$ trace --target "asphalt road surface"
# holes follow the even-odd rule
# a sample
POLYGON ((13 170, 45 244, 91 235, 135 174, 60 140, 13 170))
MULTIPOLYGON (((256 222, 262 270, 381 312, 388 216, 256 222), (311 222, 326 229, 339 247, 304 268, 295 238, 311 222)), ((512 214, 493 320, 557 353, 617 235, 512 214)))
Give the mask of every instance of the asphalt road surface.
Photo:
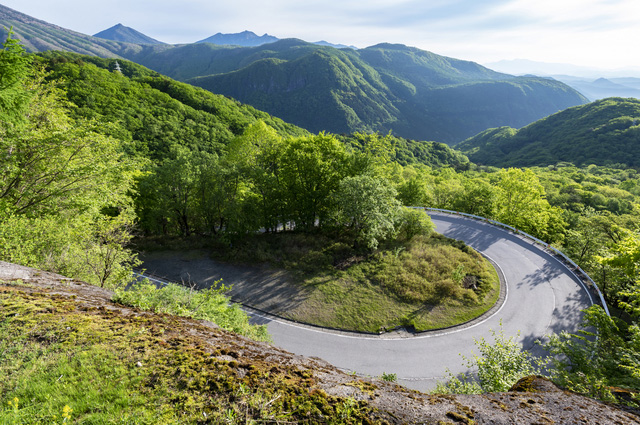
POLYGON ((500 322, 506 336, 516 336, 526 349, 540 356, 543 350, 535 343, 546 335, 564 330, 575 332, 579 329, 583 310, 593 304, 593 300, 581 282, 559 261, 539 247, 521 237, 487 223, 452 215, 437 213, 429 213, 439 233, 465 242, 497 263, 506 280, 507 293, 503 303, 493 314, 470 326, 465 326, 415 335, 401 332, 379 336, 371 336, 327 331, 317 328, 302 326, 254 314, 253 321, 267 325, 275 345, 297 354, 321 358, 344 370, 362 375, 379 376, 385 373, 396 373, 399 383, 407 387, 425 391, 434 388, 437 381, 445 381, 447 368, 454 374, 468 371, 460 354, 471 356, 475 347, 474 338, 484 338, 492 342, 490 329, 500 331, 500 322))

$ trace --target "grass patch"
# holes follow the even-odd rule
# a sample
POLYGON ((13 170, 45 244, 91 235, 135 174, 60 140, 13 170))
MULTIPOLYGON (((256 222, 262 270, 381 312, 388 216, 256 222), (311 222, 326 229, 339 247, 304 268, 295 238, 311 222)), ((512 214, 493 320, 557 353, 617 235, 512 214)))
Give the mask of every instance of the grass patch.
POLYGON ((229 298, 223 294, 229 289, 224 286, 214 286, 199 291, 174 284, 168 284, 160 288, 148 283, 141 283, 133 286, 128 290, 118 290, 113 297, 113 301, 145 310, 210 321, 227 330, 261 341, 271 341, 265 325, 251 325, 246 313, 241 310, 237 304, 231 304, 229 298))
POLYGON ((274 365, 261 357, 247 358, 248 349, 232 335, 167 315, 143 314, 121 314, 119 310, 102 307, 89 307, 70 297, 29 290, 5 284, 0 289, 0 423, 45 424, 77 423, 90 424, 129 423, 133 424, 246 423, 386 423, 364 403, 345 398, 328 396, 320 390, 314 390, 313 372, 285 364, 274 365), (197 336, 198 332, 209 335, 207 342, 197 336))
POLYGON ((406 243, 395 242, 387 244, 374 253, 353 250, 350 244, 336 235, 280 233, 273 235, 259 235, 213 253, 219 259, 250 264, 267 263, 275 267, 281 267, 297 273, 298 281, 311 293, 305 301, 283 315, 291 319, 323 326, 358 331, 377 332, 402 326, 414 328, 419 331, 453 326, 471 320, 491 308, 498 299, 500 286, 498 276, 491 264, 478 253, 463 243, 440 235, 416 236, 406 243))

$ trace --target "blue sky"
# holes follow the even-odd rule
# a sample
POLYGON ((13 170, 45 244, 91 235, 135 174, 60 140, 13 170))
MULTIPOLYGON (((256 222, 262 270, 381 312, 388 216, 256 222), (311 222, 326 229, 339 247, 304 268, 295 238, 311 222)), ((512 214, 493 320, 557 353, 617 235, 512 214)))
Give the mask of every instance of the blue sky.
POLYGON ((395 0, 340 0, 276 0, 272 1, 238 0, 101 0, 1 0, 2 4, 42 20, 86 34, 93 34, 119 23, 133 28, 159 40, 170 43, 194 42, 219 32, 228 33, 250 30, 260 35, 267 33, 280 38, 296 37, 309 41, 326 41, 364 47, 382 42, 401 43, 448 56, 485 63, 520 58, 538 61, 565 63, 609 69, 627 67, 640 67, 640 0, 395 0))

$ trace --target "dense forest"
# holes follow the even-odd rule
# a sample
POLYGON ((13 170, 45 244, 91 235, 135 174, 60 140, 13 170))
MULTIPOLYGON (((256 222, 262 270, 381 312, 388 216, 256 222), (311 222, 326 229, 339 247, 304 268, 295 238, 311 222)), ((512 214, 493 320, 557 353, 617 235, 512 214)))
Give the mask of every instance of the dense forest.
POLYGON ((313 134, 237 102, 164 77, 133 63, 60 53, 26 56, 20 44, 10 38, 0 52, 0 170, 0 259, 49 270, 107 287, 119 286, 138 262, 129 242, 134 234, 163 237, 202 237, 227 243, 259 231, 347 235, 353 249, 374 252, 383 241, 412 237, 431 228, 406 206, 426 206, 456 210, 494 218, 558 246, 596 279, 614 313, 610 318, 598 307, 589 308, 586 324, 595 328, 600 338, 583 340, 581 335, 555 335, 548 349, 564 355, 549 373, 566 388, 608 400, 615 400, 610 386, 621 386, 637 391, 640 387, 640 279, 640 177, 635 169, 556 163, 544 168, 497 168, 475 165, 449 147, 372 134, 333 135, 326 133, 313 134))
POLYGON ((188 45, 148 55, 143 54, 127 57, 165 74, 252 105, 312 131, 328 130, 335 133, 370 132, 392 132, 403 137, 431 140, 452 144, 489 127, 504 125, 519 127, 567 107, 585 103, 586 99, 576 91, 558 81, 534 77, 517 77, 498 73, 475 63, 446 57, 402 45, 382 44, 357 50, 323 47, 297 40, 283 40, 254 48, 233 48, 208 45, 188 45))
POLYGON ((579 166, 587 165, 624 166, 639 168, 640 162, 640 100, 633 98, 608 98, 584 105, 572 107, 535 122, 518 130, 508 127, 489 129, 457 145, 456 148, 467 154, 472 161, 479 164, 507 167, 512 166, 544 166, 556 164, 560 162, 569 162, 579 166))

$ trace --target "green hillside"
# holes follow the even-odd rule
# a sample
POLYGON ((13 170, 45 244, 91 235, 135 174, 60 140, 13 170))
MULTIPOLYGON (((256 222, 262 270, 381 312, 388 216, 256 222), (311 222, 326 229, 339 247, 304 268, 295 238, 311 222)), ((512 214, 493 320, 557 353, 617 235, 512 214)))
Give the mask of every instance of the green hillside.
MULTIPOLYGON (((71 110, 75 117, 94 118, 111 122, 112 126, 102 130, 128 143, 130 152, 160 160, 176 144, 195 150, 219 153, 232 138, 243 133, 247 126, 259 120, 263 121, 283 136, 296 136, 309 135, 306 130, 284 122, 252 107, 188 84, 176 81, 129 61, 117 60, 122 73, 115 72, 116 60, 59 52, 47 52, 39 55, 44 66, 52 72, 51 78, 60 81, 67 94, 67 98, 77 107, 71 110)), ((443 144, 390 137, 395 150, 393 159, 400 164, 422 164, 437 168, 449 166, 459 170, 469 168, 469 161, 465 156, 443 144)), ((344 144, 356 150, 362 149, 367 145, 366 137, 359 135, 345 135, 340 138, 344 144)))
POLYGON ((124 60, 118 61, 122 73, 115 71, 116 60, 59 52, 47 52, 40 55, 43 63, 51 73, 50 78, 60 80, 69 100, 78 107, 72 110, 75 117, 94 118, 109 122, 113 125, 103 130, 128 143, 128 149, 133 153, 154 158, 162 157, 175 145, 181 145, 193 150, 219 153, 231 138, 242 133, 246 127, 260 119, 284 136, 307 135, 306 131, 234 100, 167 78, 140 65, 124 60))
POLYGON ((562 83, 547 79, 518 77, 497 73, 472 62, 456 60, 405 46, 384 44, 359 50, 326 48, 295 40, 283 40, 260 48, 244 49, 219 48, 212 46, 198 48, 197 59, 192 63, 196 48, 189 46, 179 47, 150 55, 136 55, 134 60, 179 79, 183 79, 212 91, 233 97, 311 131, 327 130, 338 133, 360 131, 392 132, 402 137, 425 140, 434 140, 452 144, 489 127, 504 125, 519 127, 565 108, 587 102, 582 95, 562 83), (202 76, 188 79, 197 74, 202 76))
POLYGON ((585 105, 570 108, 538 121, 519 130, 507 127, 489 129, 463 142, 456 147, 468 156, 471 161, 481 164, 507 167, 544 166, 561 162, 569 162, 579 166, 588 164, 605 165, 623 164, 630 167, 640 167, 640 100, 632 98, 608 98, 585 105))
POLYGON ((374 70, 361 61, 345 52, 329 48, 321 48, 291 60, 276 58, 259 59, 239 70, 211 77, 196 78, 187 81, 211 91, 227 95, 257 107, 314 132, 326 130, 336 133, 350 133, 355 131, 384 132, 392 127, 394 122, 401 118, 401 114, 390 99, 391 95, 374 70))

